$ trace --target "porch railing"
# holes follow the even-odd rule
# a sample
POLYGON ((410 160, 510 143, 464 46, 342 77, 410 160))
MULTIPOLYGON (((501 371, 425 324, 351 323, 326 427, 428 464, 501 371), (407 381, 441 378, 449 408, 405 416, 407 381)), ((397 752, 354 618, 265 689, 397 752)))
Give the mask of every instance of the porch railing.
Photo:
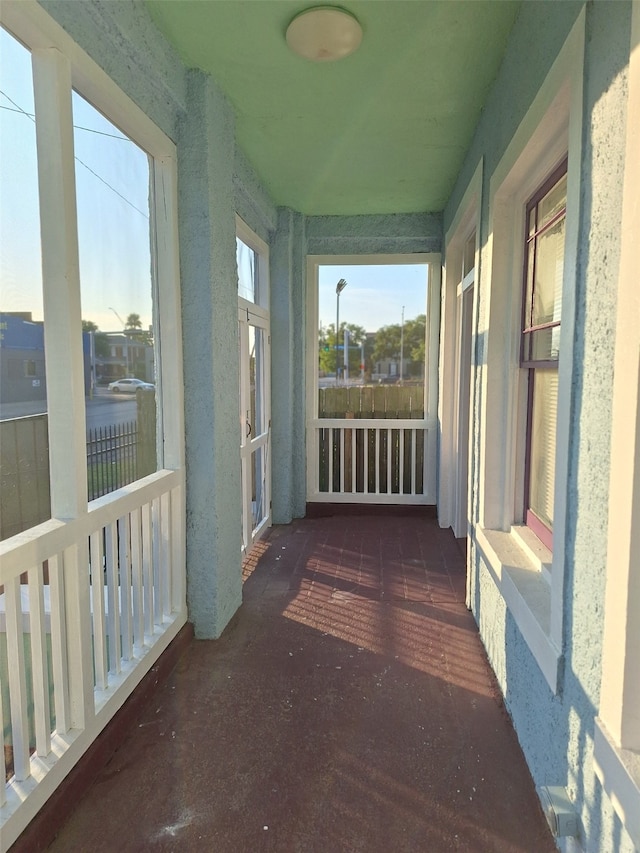
POLYGON ((433 501, 435 488, 435 467, 430 463, 435 435, 434 426, 422 419, 388 419, 383 421, 375 418, 324 418, 314 420, 308 433, 315 446, 308 458, 313 461, 308 470, 309 500, 339 502, 427 504, 433 501))
POLYGON ((4 736, 6 785, 0 785, 0 848, 6 851, 186 622, 185 592, 183 486, 181 472, 160 471, 93 502, 85 515, 67 522, 51 520, 0 543, 0 676, 0 727, 4 736))

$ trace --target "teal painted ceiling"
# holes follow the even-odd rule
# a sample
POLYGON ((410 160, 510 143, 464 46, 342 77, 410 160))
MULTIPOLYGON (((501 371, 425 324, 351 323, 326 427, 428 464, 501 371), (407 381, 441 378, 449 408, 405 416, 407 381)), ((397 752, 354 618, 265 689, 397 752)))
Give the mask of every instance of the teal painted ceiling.
POLYGON ((286 25, 300 10, 318 3, 289 0, 146 0, 152 17, 187 65, 211 73, 237 111, 237 140, 276 204, 289 206, 308 215, 428 212, 442 211, 450 194, 492 82, 498 70, 520 3, 501 0, 350 0, 339 5, 358 17, 365 35, 357 53, 336 62, 312 63, 293 54, 285 42, 286 25))

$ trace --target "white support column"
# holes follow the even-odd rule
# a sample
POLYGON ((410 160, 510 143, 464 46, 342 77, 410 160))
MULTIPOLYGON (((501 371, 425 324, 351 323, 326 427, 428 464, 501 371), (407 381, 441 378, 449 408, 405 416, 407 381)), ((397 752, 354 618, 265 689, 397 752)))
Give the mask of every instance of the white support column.
MULTIPOLYGON (((53 518, 74 519, 86 513, 88 498, 86 456, 84 379, 74 154, 71 69, 69 59, 54 47, 33 51, 33 66, 39 187, 45 328, 45 359, 47 376, 50 456, 51 512, 53 518)), ((91 651, 87 638, 91 636, 88 544, 86 540, 64 552, 64 606, 60 608, 66 623, 66 665, 68 673, 70 724, 71 728, 83 728, 93 713, 93 669, 91 651)))
POLYGON ((37 117, 36 131, 38 160, 45 329, 45 358, 47 378, 50 453, 51 517, 69 519, 86 512, 87 492, 84 381, 78 248, 76 221, 76 200, 70 63, 55 47, 33 51, 34 94, 37 117))

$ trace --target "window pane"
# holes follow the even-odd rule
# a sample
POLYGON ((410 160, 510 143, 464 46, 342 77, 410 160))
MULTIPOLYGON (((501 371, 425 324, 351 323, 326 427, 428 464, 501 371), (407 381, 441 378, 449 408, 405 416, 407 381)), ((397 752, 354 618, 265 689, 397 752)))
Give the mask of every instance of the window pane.
POLYGON ((547 194, 528 211, 527 230, 525 298, 523 313, 523 329, 524 333, 522 357, 525 362, 557 360, 559 356, 565 238, 566 180, 565 174, 547 194))
POLYGON ((251 477, 252 499, 252 530, 254 533, 256 529, 264 520, 268 514, 268 510, 266 498, 267 474, 266 462, 267 458, 264 447, 259 447, 252 455, 251 477))
POLYGON ((475 249, 476 237, 475 230, 465 243, 463 261, 463 278, 472 270, 475 260, 475 249))
POLYGON ((150 231, 150 163, 148 155, 78 94, 73 93, 73 102, 81 292, 87 409, 87 449, 89 500, 108 493, 157 470, 156 425, 154 305, 150 231))
POLYGON ((265 404, 263 397, 265 385, 265 352, 264 341, 265 331, 249 324, 248 331, 249 355, 250 387, 250 410, 248 418, 252 429, 252 437, 254 438, 264 433, 266 429, 265 404))
POLYGON ((533 391, 529 481, 529 507, 547 527, 553 528, 556 432, 557 410, 558 373, 555 369, 546 370, 539 369, 533 372, 532 380, 534 384, 533 391))
POLYGON ((542 228, 552 219, 566 208, 567 178, 566 173, 538 204, 538 229, 542 228))
POLYGON ((557 325, 538 330, 525 336, 525 359, 531 361, 557 361, 559 356, 559 347, 561 326, 557 325))
POLYGON ((321 266, 319 272, 318 386, 319 390, 319 417, 392 418, 423 418, 424 412, 425 377, 426 307, 428 268, 426 264, 321 266), (340 332, 336 338, 336 323, 340 332))
POLYGON ((562 219, 536 239, 535 252, 535 275, 532 326, 560 320, 561 316, 563 269, 565 237, 565 220, 562 219))
POLYGON ((240 239, 236 237, 236 245, 238 276, 238 295, 243 298, 254 303, 258 303, 259 299, 258 284, 258 260, 256 252, 248 246, 240 239))
POLYGON ((0 27, 0 77, 3 83, 0 98, 0 230, 2 241, 0 256, 0 538, 4 539, 50 518, 50 493, 48 443, 47 391, 45 366, 43 302, 34 98, 30 52, 8 33, 0 27))

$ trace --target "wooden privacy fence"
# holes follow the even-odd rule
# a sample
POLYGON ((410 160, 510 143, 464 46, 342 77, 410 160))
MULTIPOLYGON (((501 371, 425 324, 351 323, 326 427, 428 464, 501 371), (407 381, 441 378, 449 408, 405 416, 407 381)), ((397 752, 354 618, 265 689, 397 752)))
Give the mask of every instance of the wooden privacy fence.
POLYGON ((46 413, 32 416, 0 421, 0 538, 5 539, 50 518, 49 444, 48 439, 48 418, 46 413))
POLYGON ((311 424, 310 438, 315 444, 312 467, 309 471, 310 499, 370 503, 426 503, 428 489, 425 480, 425 458, 429 424, 424 420, 424 385, 419 385, 330 387, 319 389, 318 416, 311 424))
POLYGON ((318 404, 318 418, 337 418, 351 415, 356 418, 424 418, 424 385, 420 383, 415 385, 395 385, 331 386, 319 389, 318 404))

